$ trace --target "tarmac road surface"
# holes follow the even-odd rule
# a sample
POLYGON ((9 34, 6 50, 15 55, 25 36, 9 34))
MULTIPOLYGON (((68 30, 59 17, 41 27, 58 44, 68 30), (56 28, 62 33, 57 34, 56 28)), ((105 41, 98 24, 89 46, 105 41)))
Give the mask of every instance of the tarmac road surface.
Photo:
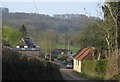
POLYGON ((87 80, 81 77, 76 75, 73 73, 73 69, 66 69, 66 66, 60 61, 56 60, 54 61, 60 65, 60 71, 62 75, 64 80, 68 81, 73 80, 71 82, 75 80, 75 81, 80 82, 96 82, 94 81, 87 80))

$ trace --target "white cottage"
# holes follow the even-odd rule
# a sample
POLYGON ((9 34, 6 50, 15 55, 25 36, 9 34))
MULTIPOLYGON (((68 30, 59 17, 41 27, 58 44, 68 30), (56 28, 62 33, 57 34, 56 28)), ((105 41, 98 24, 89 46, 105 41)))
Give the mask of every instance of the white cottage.
POLYGON ((81 68, 82 64, 81 65, 82 60, 86 58, 86 59, 90 59, 93 60, 94 56, 93 58, 93 48, 84 48, 80 50, 73 56, 74 60, 74 65, 73 69, 78 72, 81 72, 81 68), (91 53, 92 51, 92 54, 89 53, 91 53), (89 55, 88 56, 88 54, 89 54, 89 55))

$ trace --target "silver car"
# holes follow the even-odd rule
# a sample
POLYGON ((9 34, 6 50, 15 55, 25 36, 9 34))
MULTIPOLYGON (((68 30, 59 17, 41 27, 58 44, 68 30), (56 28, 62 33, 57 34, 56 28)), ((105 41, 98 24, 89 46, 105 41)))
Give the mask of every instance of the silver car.
POLYGON ((68 63, 66 66, 67 69, 72 69, 73 67, 72 63, 68 63))

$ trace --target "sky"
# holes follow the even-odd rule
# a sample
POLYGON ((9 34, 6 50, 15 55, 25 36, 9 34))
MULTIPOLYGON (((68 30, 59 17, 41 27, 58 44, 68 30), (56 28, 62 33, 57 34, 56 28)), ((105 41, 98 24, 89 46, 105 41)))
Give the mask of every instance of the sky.
POLYGON ((5 0, 3 1, 1 6, 4 7, 9 8, 9 11, 12 12, 22 12, 31 13, 35 13, 44 14, 52 16, 55 14, 86 14, 88 16, 92 16, 99 17, 99 13, 103 11, 98 7, 98 3, 103 4, 102 2, 98 2, 97 0, 95 2, 94 0, 90 2, 90 1, 88 2, 84 0, 85 1, 77 1, 79 2, 72 0, 68 2, 61 2, 63 1, 59 2, 60 1, 56 2, 53 0, 50 2, 51 1, 46 2, 48 1, 45 2, 44 0, 44 2, 36 0, 28 1, 27 0, 22 2, 16 1, 13 0, 13 1, 8 0, 8 1, 5 0), (72 2, 73 1, 75 2, 72 2))
MULTIPOLYGON (((34 0, 36 2, 97 2, 104 1, 106 0, 34 0)), ((33 0, 5 0, 1 0, 1 2, 33 2, 33 0)), ((115 1, 116 0, 114 0, 114 1, 115 1)))

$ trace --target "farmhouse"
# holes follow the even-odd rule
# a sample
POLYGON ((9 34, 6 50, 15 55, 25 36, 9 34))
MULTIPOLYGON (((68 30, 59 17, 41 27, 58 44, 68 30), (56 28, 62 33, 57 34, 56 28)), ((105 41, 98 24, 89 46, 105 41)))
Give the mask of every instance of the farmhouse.
POLYGON ((24 49, 22 48, 26 49, 28 48, 31 49, 29 48, 33 49, 39 47, 37 46, 32 42, 30 38, 24 38, 20 40, 20 43, 19 41, 16 47, 17 48, 21 48, 24 49))
POLYGON ((35 48, 36 47, 34 43, 29 39, 31 38, 26 38, 22 39, 17 45, 16 48, 35 48))
POLYGON ((72 53, 72 51, 65 49, 55 49, 51 51, 51 54, 54 55, 67 55, 68 51, 70 53, 72 53))
POLYGON ((73 69, 78 72, 81 72, 81 65, 82 67, 81 63, 83 59, 87 59, 92 60, 94 59, 94 51, 95 51, 94 47, 90 48, 84 48, 80 50, 73 56, 74 60, 74 65, 73 69))
POLYGON ((40 49, 40 48, 33 43, 30 38, 22 38, 24 39, 20 40, 20 43, 19 41, 17 45, 15 49, 14 47, 14 50, 24 54, 25 53, 26 55, 26 53, 30 55, 40 55, 41 50, 40 49))

